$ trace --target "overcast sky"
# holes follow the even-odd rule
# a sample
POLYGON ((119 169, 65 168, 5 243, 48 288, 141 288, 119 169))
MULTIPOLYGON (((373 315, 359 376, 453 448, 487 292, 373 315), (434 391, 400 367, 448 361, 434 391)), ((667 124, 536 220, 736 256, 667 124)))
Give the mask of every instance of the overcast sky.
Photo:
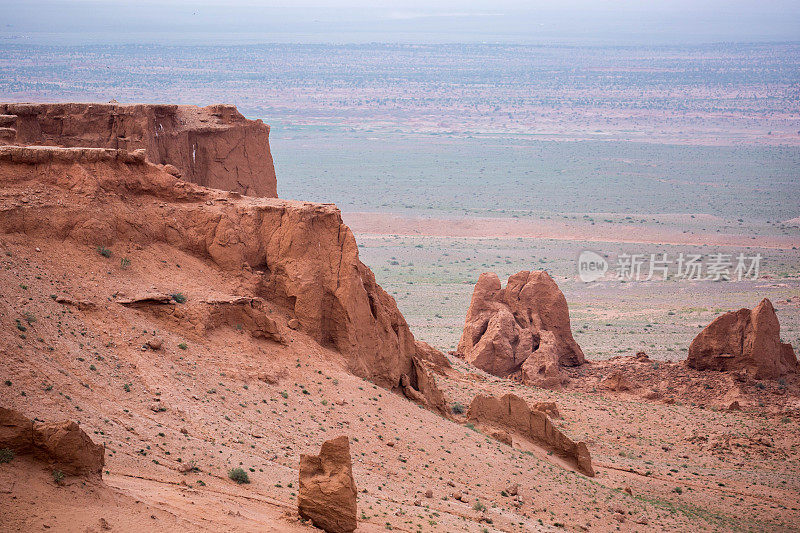
POLYGON ((216 0, 105 0, 0 0, 2 36, 6 42, 32 42, 55 38, 54 34, 73 34, 68 38, 76 42, 142 40, 147 41, 270 42, 274 41, 325 42, 403 41, 408 42, 503 42, 601 44, 689 44, 725 41, 744 42, 800 41, 800 0, 562 0, 556 1, 528 0, 458 1, 376 0, 371 2, 302 0, 235 0, 227 2, 216 0))

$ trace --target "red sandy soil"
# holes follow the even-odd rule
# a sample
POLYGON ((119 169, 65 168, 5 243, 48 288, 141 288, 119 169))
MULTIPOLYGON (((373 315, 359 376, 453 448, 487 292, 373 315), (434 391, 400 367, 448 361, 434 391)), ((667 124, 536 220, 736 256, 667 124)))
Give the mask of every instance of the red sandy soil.
POLYGON ((1 385, 3 404, 43 419, 75 418, 94 440, 108 446, 104 487, 84 486, 79 479, 68 479, 67 487, 55 487, 48 474, 19 459, 0 465, 0 506, 3 522, 21 530, 86 530, 104 518, 116 531, 136 522, 146 530, 259 530, 292 531, 301 527, 295 513, 299 453, 316 452, 322 441, 339 434, 350 434, 359 499, 360 531, 382 531, 388 521, 395 530, 452 531, 529 531, 559 523, 568 529, 613 530, 620 525, 631 530, 765 529, 789 531, 800 526, 797 502, 800 456, 796 432, 798 418, 790 413, 770 414, 745 404, 745 412, 727 412, 586 392, 552 392, 503 381, 457 363, 456 370, 438 380, 449 399, 467 405, 478 391, 497 395, 510 390, 528 400, 556 400, 564 418, 555 422, 571 437, 588 441, 598 475, 592 480, 491 440, 343 371, 335 355, 298 333, 288 347, 253 338, 231 326, 205 337, 147 313, 115 305, 106 310, 84 311, 55 302, 49 294, 66 294, 102 304, 117 290, 180 288, 190 301, 214 291, 235 291, 236 280, 214 269, 213 265, 165 246, 115 246, 110 260, 85 245, 10 235, 0 240, 3 323, 0 373, 13 384, 1 385), (240 464, 253 469, 251 484, 238 486, 226 478, 227 469, 240 464), (732 438, 744 440, 712 453, 705 441, 686 440, 696 433, 714 442, 732 438), (27 313, 36 318, 23 335, 6 322, 27 313), (521 505, 500 493, 512 482, 521 483, 521 505), (154 332, 165 341, 159 352, 141 349, 154 332), (472 508, 479 501, 487 506, 492 524, 480 523, 482 513, 472 508), (177 470, 182 463, 194 460, 199 472, 183 474, 177 470), (118 257, 129 257, 130 269, 119 269, 118 257), (650 525, 631 523, 642 514, 650 525), (458 489, 466 503, 449 496, 458 489), (435 494, 431 500, 422 496, 429 487, 435 494), (764 438, 769 446, 749 442, 764 438), (619 490, 631 486, 633 497, 619 490))
MULTIPOLYGON (((636 381, 674 395, 674 403, 632 394, 605 393, 595 385, 605 375, 601 364, 579 367, 565 391, 550 391, 493 378, 454 359, 454 368, 436 377, 451 407, 468 406, 475 395, 513 392, 527 401, 555 401, 563 417, 553 423, 571 439, 587 442, 597 476, 591 479, 573 471, 533 446, 503 444, 469 427, 464 416, 443 417, 347 371, 345 357, 302 332, 286 329, 286 343, 251 336, 244 326, 229 320, 208 331, 161 311, 119 305, 115 293, 183 293, 185 310, 212 296, 247 294, 252 270, 236 265, 223 269, 207 255, 177 244, 117 241, 105 248, 41 234, 0 234, 0 398, 4 406, 41 420, 74 419, 96 443, 106 444, 106 463, 101 483, 70 477, 59 487, 43 465, 21 456, 0 465, 0 525, 10 531, 174 531, 311 531, 297 516, 299 454, 318 453, 322 441, 348 434, 358 495, 359 531, 657 531, 742 530, 797 531, 800 527, 800 452, 796 382, 732 385, 722 373, 710 377, 707 408, 700 409, 694 388, 705 382, 691 380, 681 367, 644 366, 636 381), (715 408, 734 389, 745 410, 730 412, 715 408), (252 483, 238 486, 226 476, 233 467, 245 468, 252 483), (520 496, 510 497, 505 489, 516 482, 520 496), (156 338, 162 341, 158 350, 146 346, 156 338)), ((3 216, 25 216, 24 204, 44 204, 53 192, 42 183, 26 182, 1 190, 3 216)), ((108 201, 136 201, 139 211, 157 219, 160 207, 168 214, 169 200, 134 194, 134 181, 124 196, 105 188, 108 201)), ((62 185, 61 192, 75 210, 93 193, 86 183, 62 185)), ((220 206, 183 199, 196 212, 220 206)), ((39 212, 45 217, 61 208, 55 202, 39 212)))

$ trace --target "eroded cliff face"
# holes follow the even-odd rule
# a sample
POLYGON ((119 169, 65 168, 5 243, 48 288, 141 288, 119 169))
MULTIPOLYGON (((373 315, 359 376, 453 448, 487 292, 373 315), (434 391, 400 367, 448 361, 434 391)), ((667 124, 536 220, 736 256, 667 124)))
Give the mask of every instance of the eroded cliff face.
POLYGON ((238 192, 250 196, 277 197, 276 175, 269 145, 269 126, 259 120, 247 120, 232 105, 215 105, 204 107, 174 105, 73 103, 49 104, 8 103, 0 105, 0 145, 46 145, 50 146, 121 149, 126 151, 145 150, 147 160, 155 164, 172 165, 183 179, 208 187, 238 192))
MULTIPOLYGON (((163 243, 207 260, 227 275, 237 277, 241 290, 227 306, 249 317, 238 322, 258 324, 265 337, 281 341, 298 329, 321 345, 341 353, 350 372, 390 389, 400 389, 403 375, 416 390, 425 379, 414 362, 416 343, 393 298, 376 283, 373 273, 359 261, 356 241, 334 205, 248 197, 195 185, 179 179, 141 157, 122 150, 104 149, 0 146, 0 234, 16 233, 69 241, 92 246, 110 246, 120 241, 142 244, 163 243), (267 319, 258 316, 266 308, 278 310, 267 319)), ((215 306, 201 323, 213 322, 215 306)), ((156 300, 144 298, 141 305, 157 305, 156 300)))

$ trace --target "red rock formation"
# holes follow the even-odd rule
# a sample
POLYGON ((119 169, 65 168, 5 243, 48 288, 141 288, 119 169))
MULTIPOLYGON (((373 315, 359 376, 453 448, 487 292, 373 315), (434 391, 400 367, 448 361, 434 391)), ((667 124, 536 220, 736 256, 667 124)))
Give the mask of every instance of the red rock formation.
POLYGON ((524 400, 512 394, 507 394, 500 398, 479 395, 474 398, 467 413, 467 418, 481 424, 487 424, 521 436, 564 458, 578 470, 588 476, 593 477, 594 471, 591 462, 591 457, 585 443, 572 441, 553 425, 546 413, 530 408, 524 400))
POLYGON ((19 454, 32 454, 45 461, 67 474, 100 477, 104 463, 104 446, 94 444, 87 434, 81 430, 75 422, 69 421, 54 423, 35 423, 18 412, 0 407, 0 448, 9 448, 19 454))
POLYGON ((311 520, 314 525, 330 533, 349 533, 357 528, 357 491, 353 476, 348 436, 342 436, 324 442, 319 455, 300 455, 298 510, 301 517, 311 520))
POLYGON ((769 299, 764 299, 752 310, 744 308, 738 311, 726 313, 717 318, 697 335, 690 345, 686 365, 697 370, 743 371, 755 379, 775 379, 783 375, 797 372, 798 362, 791 344, 781 342, 779 320, 769 299))
POLYGON ((566 300, 551 277, 544 271, 522 271, 510 277, 506 288, 502 288, 499 278, 493 273, 482 273, 474 290, 458 349, 467 361, 489 373, 501 377, 513 377, 545 387, 558 387, 565 378, 560 371, 560 366, 576 366, 584 363, 584 355, 572 336, 566 300))
POLYGON ((626 377, 622 371, 615 371, 609 376, 603 378, 600 384, 600 387, 609 391, 620 392, 628 391, 634 388, 634 386, 626 377))
POLYGON ((276 178, 269 146, 269 127, 260 121, 247 120, 231 105, 214 105, 201 108, 192 106, 137 104, 133 105, 64 103, 60 104, 0 104, 0 144, 122 149, 126 151, 142 149, 150 162, 165 165, 168 172, 180 174, 184 179, 206 186, 254 196, 277 197, 276 178))
POLYGON ((440 351, 434 348, 427 343, 417 340, 415 343, 415 351, 417 359, 424 361, 430 365, 431 369, 438 373, 443 374, 446 369, 453 368, 445 355, 440 351))
MULTIPOLYGON (((122 241, 145 245, 162 242, 212 262, 231 275, 242 277, 242 300, 212 306, 211 319, 233 313, 276 340, 289 321, 320 344, 341 352, 349 371, 387 388, 400 390, 400 377, 405 374, 416 389, 422 381, 414 362, 416 350, 413 337, 393 298, 376 283, 373 273, 359 261, 356 241, 334 205, 246 197, 204 188, 182 181, 154 165, 113 154, 84 161, 74 151, 59 149, 0 147, 0 233, 16 233, 68 240, 93 247, 122 241), (260 311, 264 300, 277 310, 268 321, 260 311), (284 321, 279 325, 271 323, 279 317, 284 321)), ((438 398, 430 398, 431 405, 439 404, 438 398)))
POLYGON ((0 448, 7 448, 17 453, 25 453, 31 451, 33 443, 33 425, 32 421, 19 412, 13 410, 0 407, 0 448))
POLYGON ((507 432, 503 430, 492 430, 488 433, 490 437, 500 442, 509 446, 513 446, 513 439, 511 435, 507 432))

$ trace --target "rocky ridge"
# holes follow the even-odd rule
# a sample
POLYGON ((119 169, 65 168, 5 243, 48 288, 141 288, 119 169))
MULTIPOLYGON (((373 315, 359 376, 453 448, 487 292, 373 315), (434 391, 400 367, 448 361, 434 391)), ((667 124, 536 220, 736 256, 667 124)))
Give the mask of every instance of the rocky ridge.
MULTIPOLYGON (((553 425, 546 412, 530 406, 522 399, 513 394, 507 394, 499 398, 478 394, 471 403, 467 414, 467 418, 480 424, 492 426, 504 432, 514 434, 564 458, 568 463, 585 475, 593 477, 595 473, 591 461, 591 456, 585 443, 573 441, 553 425)), ((510 445, 514 439, 501 434, 500 440, 510 445)))
MULTIPOLYGON (((231 313, 246 315, 267 336, 280 343, 290 322, 321 345, 341 353, 350 372, 390 389, 401 389, 401 375, 417 391, 423 368, 415 363, 415 340, 393 299, 376 283, 373 273, 359 261, 356 241, 334 205, 249 197, 202 187, 179 179, 158 166, 122 152, 86 149, 0 147, 0 234, 17 233, 72 241, 84 245, 104 247, 121 241, 143 245, 163 243, 212 262, 215 266, 240 278, 241 294, 225 296, 224 301, 196 302, 172 318, 193 320, 203 330, 231 313)), ((139 304, 158 312, 162 305, 144 297, 139 304)))
POLYGON ((269 144, 269 127, 260 120, 249 120, 243 117, 234 106, 218 104, 205 107, 157 104, 41 103, 0 103, 0 145, 34 145, 76 148, 104 148, 134 152, 142 149, 147 161, 165 166, 167 170, 199 185, 238 192, 252 196, 277 197, 277 182, 269 144))
POLYGON ((53 422, 35 422, 16 411, 0 406, 0 449, 6 449, 21 455, 30 454, 64 474, 83 476, 99 480, 105 463, 105 446, 95 444, 87 434, 73 421, 53 422))

